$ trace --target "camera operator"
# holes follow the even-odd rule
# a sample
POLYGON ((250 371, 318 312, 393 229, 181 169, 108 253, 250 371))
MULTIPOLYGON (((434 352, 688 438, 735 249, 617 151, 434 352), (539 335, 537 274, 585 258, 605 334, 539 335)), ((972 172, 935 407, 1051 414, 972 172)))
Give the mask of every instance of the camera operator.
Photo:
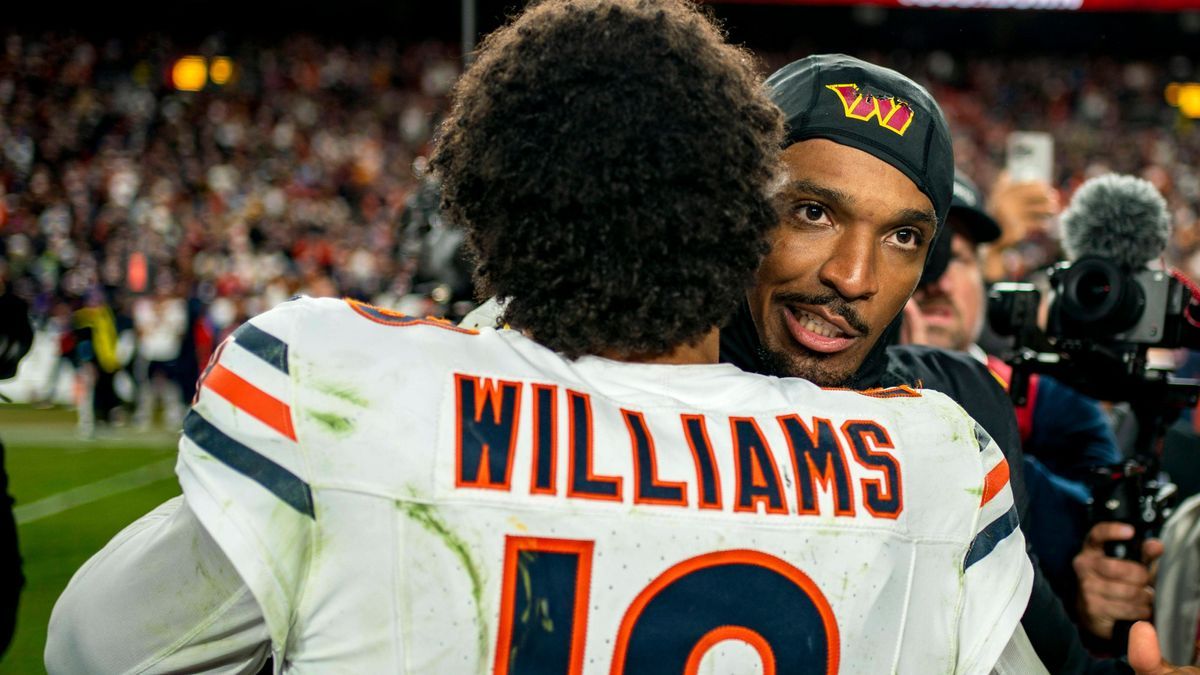
MULTIPOLYGON (((12 512, 12 500, 8 493, 8 480, 4 465, 4 446, 0 441, 0 657, 7 650, 14 632, 19 595, 24 584, 15 523, 12 512)), ((28 305, 10 291, 2 274, 0 274, 0 380, 11 378, 16 374, 18 363, 31 347, 33 339, 32 327, 29 320, 28 305)))
MULTIPOLYGON (((1122 523, 1098 523, 1088 531, 1087 503, 1091 493, 1084 480, 1092 468, 1116 464, 1121 458, 1115 439, 1100 405, 1050 376, 1034 376, 1029 385, 1029 399, 1015 410, 1025 455, 1024 466, 1030 517, 1021 524, 1048 580, 1067 606, 1078 609, 1077 621, 1094 637, 1111 639, 1115 621, 1150 618, 1153 595, 1147 566, 1106 556, 1102 546, 1109 541, 1126 540, 1133 536, 1133 527, 1122 523)), ((985 212, 983 195, 967 177, 957 173, 950 215, 951 255, 944 274, 921 285, 906 308, 903 341, 969 353, 986 366, 1007 386, 1012 369, 996 356, 986 354, 977 343, 984 324, 986 304, 981 245, 1000 241, 1019 205, 1010 203, 1022 199, 1022 193, 1010 189, 993 196, 992 209, 1004 224, 985 212)), ((1152 560, 1162 553, 1162 543, 1152 540, 1145 543, 1146 560, 1152 560)))

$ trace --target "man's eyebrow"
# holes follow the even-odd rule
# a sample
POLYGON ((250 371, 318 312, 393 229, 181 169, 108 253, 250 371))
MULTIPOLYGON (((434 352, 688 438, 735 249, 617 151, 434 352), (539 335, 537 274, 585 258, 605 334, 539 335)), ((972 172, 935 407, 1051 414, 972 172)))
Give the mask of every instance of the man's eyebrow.
POLYGON ((912 225, 926 224, 932 231, 936 232, 938 228, 938 221, 935 215, 931 211, 918 209, 906 209, 899 210, 893 218, 894 222, 912 225))
POLYGON ((807 179, 796 179, 786 183, 777 190, 776 195, 783 196, 796 193, 804 193, 835 205, 852 206, 855 201, 852 195, 837 189, 824 186, 807 179))
MULTIPOLYGON (((777 190, 776 195, 781 196, 797 193, 807 194, 824 201, 834 206, 853 207, 855 200, 853 196, 845 192, 819 184, 807 179, 796 179, 786 183, 777 190)), ((895 212, 889 220, 894 223, 909 225, 927 225, 931 230, 936 232, 939 224, 935 214, 929 210, 905 208, 895 212)))

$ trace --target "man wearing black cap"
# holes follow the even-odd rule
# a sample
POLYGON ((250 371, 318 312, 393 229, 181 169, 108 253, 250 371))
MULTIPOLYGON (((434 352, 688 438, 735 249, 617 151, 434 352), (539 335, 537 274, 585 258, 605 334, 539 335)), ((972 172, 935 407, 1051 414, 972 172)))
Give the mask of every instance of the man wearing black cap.
MULTIPOLYGON (((952 396, 996 439, 1013 467, 1021 466, 1020 440, 1008 396, 983 366, 968 356, 920 346, 894 346, 900 331, 901 311, 924 274, 926 281, 939 277, 949 256, 931 256, 937 226, 946 223, 952 195, 954 166, 950 132, 939 107, 926 90, 899 73, 843 55, 815 55, 787 65, 767 79, 772 98, 784 113, 787 130, 782 170, 773 187, 780 222, 745 306, 722 333, 722 358, 752 371, 806 378, 823 386, 863 389, 918 383, 952 396)), ((1023 621, 1040 660, 1054 673, 1129 672, 1124 663, 1089 661, 1059 599, 1040 577, 1023 621)), ((1019 468, 1011 473, 1014 491, 1023 499, 1019 468)))
MULTIPOLYGON (((751 371, 803 377, 824 386, 843 386, 862 389, 935 381, 979 421, 1009 454, 1009 461, 1019 465, 1020 444, 1007 396, 979 364, 967 357, 918 346, 888 351, 897 342, 901 310, 920 281, 940 276, 950 256, 931 247, 938 224, 946 222, 953 190, 954 165, 949 130, 939 107, 926 90, 897 72, 842 55, 818 55, 792 63, 767 79, 772 97, 784 112, 788 134, 781 173, 774 186, 781 222, 746 305, 722 334, 722 358, 751 371)), ((1013 475, 1015 493, 1024 495, 1018 472, 1013 475)))
POLYGON ((895 333, 894 320, 920 278, 933 236, 949 210, 953 173, 953 159, 948 126, 929 94, 898 73, 841 55, 820 55, 798 61, 770 76, 767 84, 786 117, 789 135, 774 193, 782 222, 748 303, 761 344, 750 356, 771 370, 796 373, 825 386, 873 386, 880 373, 870 354, 881 349, 895 333), (889 270, 886 280, 875 274, 880 267, 889 270))
MULTIPOLYGON (((1098 404, 1051 377, 1034 375, 1029 382, 1029 401, 1015 409, 1025 457, 1023 467, 1029 499, 1029 516, 1022 525, 1043 571, 1064 602, 1077 608, 1079 621, 1094 637, 1111 638, 1115 621, 1145 619, 1151 617, 1153 596, 1149 570, 1139 563, 1105 557, 1103 542, 1129 538, 1121 533, 1133 529, 1121 523, 1099 523, 1088 533, 1086 476, 1093 467, 1116 464, 1121 458, 1111 428, 1098 404)), ((967 353, 990 368, 1002 381, 1007 381, 1010 368, 998 358, 987 354, 977 344, 985 319, 985 287, 979 246, 999 240, 1003 228, 984 208, 983 194, 964 174, 956 173, 953 198, 949 215, 950 260, 941 276, 921 284, 905 309, 903 341, 967 353)), ((1159 556, 1162 542, 1149 539, 1145 544, 1148 560, 1159 556)))

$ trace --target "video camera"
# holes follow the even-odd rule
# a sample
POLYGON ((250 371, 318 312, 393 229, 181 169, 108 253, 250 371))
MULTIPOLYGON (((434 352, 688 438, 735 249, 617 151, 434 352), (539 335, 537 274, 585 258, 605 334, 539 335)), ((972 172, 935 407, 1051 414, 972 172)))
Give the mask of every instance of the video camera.
POLYGON ((1107 176, 1083 184, 1064 217, 1064 233, 1069 255, 1074 248, 1074 261, 1056 264, 1049 272, 1049 300, 1044 322, 1039 321, 1043 295, 1033 283, 997 283, 989 290, 988 313, 990 324, 998 334, 1013 336, 1012 351, 1005 360, 1013 367, 1009 393, 1017 406, 1027 403, 1029 378, 1034 372, 1053 376, 1088 396, 1105 401, 1129 402, 1139 426, 1133 457, 1120 464, 1096 469, 1092 479, 1092 522, 1115 521, 1133 524, 1136 534, 1129 542, 1111 542, 1105 549, 1110 556, 1140 561, 1142 540, 1157 533, 1173 507, 1175 487, 1159 469, 1162 443, 1168 425, 1186 408, 1194 407, 1200 394, 1200 381, 1175 378, 1167 369, 1148 363, 1150 348, 1200 348, 1200 298, 1191 282, 1177 273, 1148 268, 1147 263, 1160 255, 1169 234, 1169 221, 1162 199, 1150 184, 1129 177, 1107 176), (1141 218, 1121 218, 1120 206, 1130 204, 1141 218))
MULTIPOLYGON (((1014 336, 1012 360, 1034 372, 1049 373, 1096 399, 1114 401, 1132 400, 1137 394, 1154 394, 1168 376, 1167 372, 1147 366, 1148 348, 1200 348, 1200 330, 1191 317, 1192 291, 1186 283, 1165 270, 1126 270, 1110 259, 1090 255, 1075 262, 1058 263, 1049 273, 1051 298, 1043 331, 1038 322, 1042 294, 1033 283, 996 283, 989 292, 988 311, 989 323, 998 334, 1014 336)), ((1014 400, 1023 403, 1025 392, 1014 385, 1014 400)))

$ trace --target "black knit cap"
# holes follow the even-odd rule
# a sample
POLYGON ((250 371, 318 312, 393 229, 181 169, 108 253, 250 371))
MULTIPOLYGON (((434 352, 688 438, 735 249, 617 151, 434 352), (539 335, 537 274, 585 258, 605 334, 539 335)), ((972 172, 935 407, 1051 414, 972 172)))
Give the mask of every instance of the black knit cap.
POLYGON ((958 222, 966 229, 966 233, 975 244, 989 243, 998 239, 1002 233, 1001 227, 984 209, 984 196, 977 186, 964 173, 956 172, 954 182, 951 210, 958 222))
POLYGON ((841 54, 825 54, 806 57, 781 68, 768 78, 769 95, 784 113, 787 130, 786 145, 813 138, 825 138, 866 152, 892 165, 911 179, 933 204, 940 226, 945 224, 953 192, 954 162, 949 128, 940 107, 924 88, 896 71, 841 54))

